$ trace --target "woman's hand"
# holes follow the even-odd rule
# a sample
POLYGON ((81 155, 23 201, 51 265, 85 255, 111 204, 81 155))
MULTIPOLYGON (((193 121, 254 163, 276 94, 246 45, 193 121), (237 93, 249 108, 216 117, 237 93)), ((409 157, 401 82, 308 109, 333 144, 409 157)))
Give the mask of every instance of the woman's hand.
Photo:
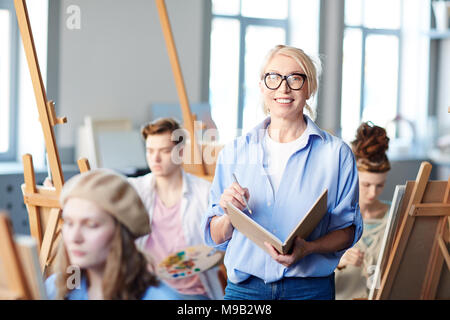
POLYGON ((265 246, 267 247, 272 258, 279 263, 287 267, 294 265, 298 261, 311 253, 312 253, 311 243, 306 241, 303 239, 297 236, 294 241, 292 250, 292 254, 286 254, 284 255, 279 253, 270 243, 264 242, 265 246))
POLYGON ((211 219, 210 226, 210 231, 212 240, 217 244, 222 243, 231 238, 234 228, 229 217, 227 213, 227 202, 230 202, 239 209, 242 210, 246 207, 243 199, 244 195, 249 200, 249 192, 247 188, 242 188, 238 183, 233 183, 229 188, 225 189, 220 199, 219 204, 226 214, 222 216, 216 216, 211 219))
POLYGON ((224 190, 223 194, 221 196, 219 203, 220 207, 227 213, 227 202, 231 202, 234 206, 243 211, 246 207, 243 197, 245 197, 248 203, 250 196, 249 192, 247 188, 243 188, 237 183, 233 183, 231 186, 224 190))
POLYGON ((340 261, 338 267, 342 268, 348 265, 352 265, 358 267, 362 265, 364 257, 364 252, 356 248, 351 248, 345 252, 340 261))

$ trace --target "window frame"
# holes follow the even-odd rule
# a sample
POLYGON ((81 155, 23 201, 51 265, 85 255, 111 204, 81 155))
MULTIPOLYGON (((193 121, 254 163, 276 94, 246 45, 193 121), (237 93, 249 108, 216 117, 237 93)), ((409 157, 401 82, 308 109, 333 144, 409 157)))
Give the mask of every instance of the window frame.
POLYGON ((240 26, 239 43, 239 69, 238 82, 239 86, 238 91, 237 130, 241 130, 243 127, 245 92, 245 35, 249 26, 262 26, 282 28, 285 32, 285 43, 289 44, 290 38, 290 26, 289 22, 291 17, 290 9, 290 0, 287 0, 288 4, 288 14, 286 19, 279 19, 259 18, 242 16, 242 1, 240 1, 239 8, 239 14, 233 15, 216 14, 212 11, 212 22, 216 18, 237 20, 240 26))
MULTIPOLYGON (((402 34, 403 22, 403 14, 400 15, 400 25, 398 29, 374 28, 365 27, 363 22, 359 25, 349 25, 345 23, 345 9, 344 11, 344 36, 342 40, 343 42, 344 40, 346 30, 352 29, 361 31, 361 41, 362 45, 361 52, 361 63, 360 68, 361 72, 360 87, 359 116, 359 122, 362 122, 365 107, 364 103, 365 99, 365 94, 364 90, 365 86, 365 72, 366 50, 366 42, 368 37, 372 35, 382 35, 395 36, 398 41, 398 51, 397 62, 398 66, 397 75, 397 93, 395 114, 399 114, 401 107, 402 79, 402 69, 403 67, 401 59, 403 55, 403 38, 402 34)), ((400 12, 403 12, 404 0, 400 0, 400 12)), ((399 134, 397 129, 395 132, 395 137, 397 138, 399 134)), ((342 127, 342 123, 340 119, 339 127, 342 127)), ((341 81, 343 81, 343 72, 341 75, 341 81)), ((342 87, 341 89, 341 104, 342 102, 342 87)), ((343 5, 346 6, 346 0, 343 5)))
POLYGON ((9 149, 5 152, 0 152, 0 161, 14 161, 17 159, 18 127, 18 85, 19 63, 19 32, 15 10, 13 1, 4 0, 0 0, 0 9, 9 11, 11 15, 10 26, 11 33, 10 34, 11 39, 10 56, 10 87, 9 92, 10 96, 9 107, 10 112, 9 113, 9 149))
POLYGON ((397 80, 398 84, 397 92, 396 113, 398 113, 400 105, 401 91, 401 81, 402 67, 401 58, 403 50, 402 49, 402 40, 401 29, 377 29, 369 28, 362 26, 349 26, 345 25, 344 30, 353 29, 360 30, 362 38, 361 59, 361 71, 360 104, 359 112, 360 114, 360 119, 362 118, 364 110, 364 97, 365 73, 366 49, 366 42, 368 37, 372 35, 385 35, 394 36, 398 39, 398 43, 399 47, 397 59, 398 65, 398 76, 397 80))

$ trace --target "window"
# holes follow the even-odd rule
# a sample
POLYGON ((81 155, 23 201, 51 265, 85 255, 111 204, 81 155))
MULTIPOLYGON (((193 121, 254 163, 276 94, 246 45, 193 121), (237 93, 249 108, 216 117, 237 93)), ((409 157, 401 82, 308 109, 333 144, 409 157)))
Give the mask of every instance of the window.
MULTIPOLYGON (((402 32, 401 34, 403 1, 399 0, 345 0, 345 24, 343 45, 342 106, 341 118, 342 138, 347 141, 353 140, 357 128, 361 121, 371 121, 376 124, 384 127, 399 114, 401 83, 401 67, 400 58, 402 54, 402 32)), ((396 131, 390 133, 391 137, 396 136, 396 131)))
POLYGON ((268 0, 213 0, 213 16, 211 32, 210 87, 210 101, 213 118, 219 130, 221 142, 226 142, 235 138, 241 129, 246 132, 262 120, 264 116, 259 92, 258 81, 259 72, 265 53, 276 44, 286 44, 289 37, 289 0, 272 1, 268 0))
POLYGON ((430 132, 436 130, 432 100, 434 96, 433 89, 433 55, 433 42, 429 35, 431 23, 431 0, 345 0, 345 24, 343 50, 341 127, 343 139, 348 142, 354 139, 356 129, 360 122, 369 120, 378 125, 385 127, 391 140, 389 151, 391 157, 423 157, 432 144, 433 136, 430 132))
POLYGON ((12 1, 0 0, 0 160, 14 160, 16 155, 16 147, 17 101, 17 72, 18 61, 17 57, 18 39, 18 29, 15 16, 14 6, 12 1))
MULTIPOLYGON (((39 118, 32 82, 22 43, 15 13, 14 2, 9 0, 0 0, 0 161, 15 162, 19 160, 21 155, 25 153, 32 154, 35 168, 42 168, 45 164, 45 149, 43 133, 39 118)), ((44 0, 27 1, 27 9, 29 17, 43 82, 46 83, 47 77, 48 10, 49 0, 44 0)))

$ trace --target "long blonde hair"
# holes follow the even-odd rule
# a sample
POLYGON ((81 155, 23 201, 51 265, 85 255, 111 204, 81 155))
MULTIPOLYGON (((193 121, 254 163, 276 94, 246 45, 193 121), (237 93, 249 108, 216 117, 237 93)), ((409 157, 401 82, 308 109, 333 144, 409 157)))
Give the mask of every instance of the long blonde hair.
MULTIPOLYGON (((114 218, 116 226, 112 240, 109 254, 106 261, 102 284, 103 295, 105 300, 136 300, 141 299, 148 287, 159 285, 156 276, 147 269, 147 261, 142 253, 135 247, 134 238, 128 230, 114 218)), ((70 266, 69 258, 63 241, 61 238, 56 259, 55 270, 57 274, 56 282, 57 294, 57 299, 66 299, 71 290, 68 287, 68 279, 70 275, 67 271, 70 266)), ((85 271, 82 269, 82 276, 86 276, 85 271)))
MULTIPOLYGON (((269 51, 264 60, 260 73, 260 80, 263 80, 266 68, 269 63, 275 55, 279 54, 287 56, 293 58, 301 67, 304 71, 307 77, 306 83, 307 87, 308 100, 310 100, 316 93, 318 89, 318 80, 320 73, 321 68, 320 61, 315 61, 301 49, 295 47, 284 45, 277 45, 269 51)), ((305 108, 313 120, 315 119, 316 115, 314 111, 307 102, 305 108)), ((263 105, 265 115, 269 113, 267 106, 263 105)))

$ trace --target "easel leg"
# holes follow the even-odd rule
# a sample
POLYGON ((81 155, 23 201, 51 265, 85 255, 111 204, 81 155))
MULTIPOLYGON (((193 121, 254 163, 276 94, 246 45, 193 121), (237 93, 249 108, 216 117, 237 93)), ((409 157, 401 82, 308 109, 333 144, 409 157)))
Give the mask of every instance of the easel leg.
MULTIPOLYGON (((448 231, 448 221, 449 217, 443 216, 440 220, 437 228, 432 250, 423 286, 422 288, 421 299, 435 299, 442 269, 445 260, 450 269, 450 259, 448 256, 448 251, 444 242, 448 231)), ((449 178, 442 202, 445 204, 450 202, 450 176, 449 178)))
POLYGON ((442 217, 439 222, 430 258, 424 282, 420 299, 430 300, 435 299, 435 297, 444 261, 440 246, 440 239, 442 234, 443 234, 446 221, 446 217, 442 217))
POLYGON ((49 214, 49 220, 47 224, 47 228, 46 228, 40 254, 40 260, 41 268, 44 274, 46 273, 46 269, 48 264, 47 262, 50 254, 54 238, 56 237, 56 230, 59 222, 60 216, 60 208, 53 208, 49 214))
MULTIPOLYGON (((27 207, 30 229, 31 236, 36 240, 38 249, 41 248, 42 242, 42 229, 40 216, 40 212, 39 208, 33 205, 29 204, 27 207)), ((25 192, 28 194, 35 194, 36 192, 35 174, 33 164, 32 157, 29 153, 22 156, 24 172, 25 192)))

